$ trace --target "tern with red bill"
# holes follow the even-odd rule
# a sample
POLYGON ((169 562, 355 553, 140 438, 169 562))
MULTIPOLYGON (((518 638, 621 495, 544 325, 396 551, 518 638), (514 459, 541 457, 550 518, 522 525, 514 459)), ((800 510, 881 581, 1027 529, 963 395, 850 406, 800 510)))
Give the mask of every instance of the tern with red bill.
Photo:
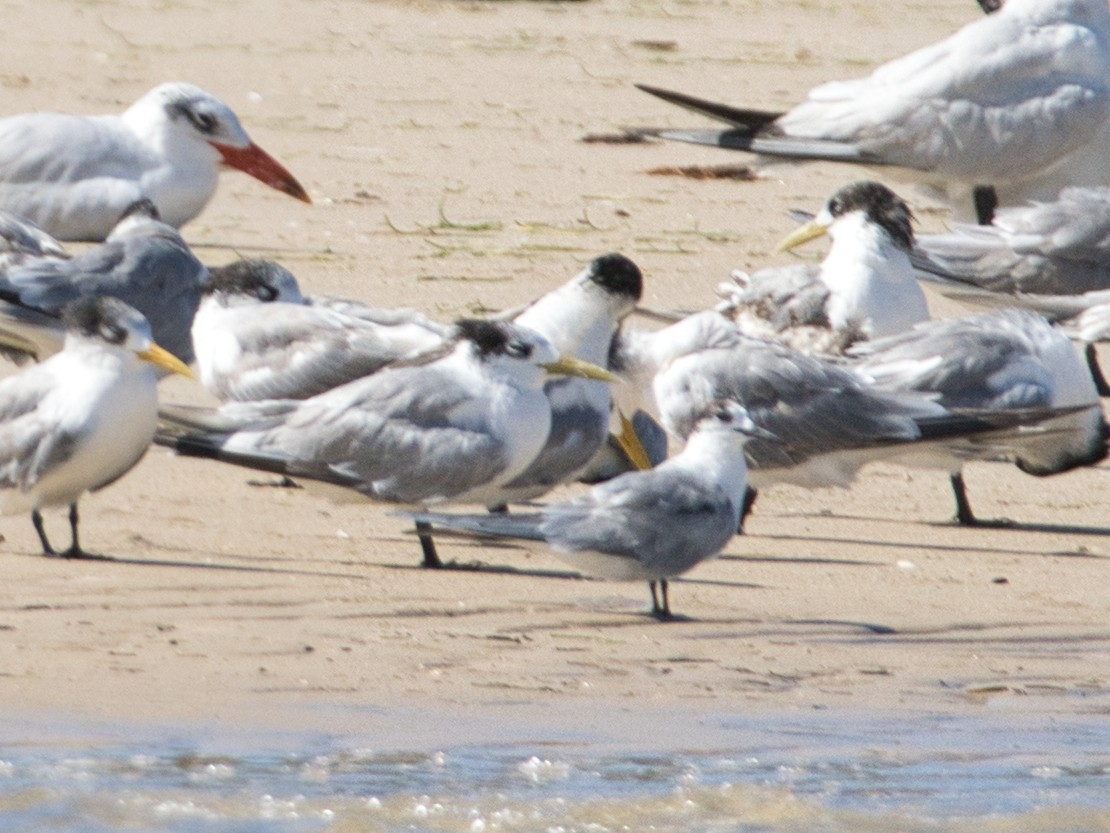
POLYGON ((308 203, 311 197, 289 171, 253 142, 232 110, 217 98, 195 86, 183 83, 165 83, 148 92, 120 115, 83 116, 48 113, 25 114, 0 119, 0 208, 32 221, 60 240, 103 241, 127 206, 145 197, 153 202, 165 223, 178 228, 198 215, 215 192, 221 164, 239 169, 269 186, 308 203))

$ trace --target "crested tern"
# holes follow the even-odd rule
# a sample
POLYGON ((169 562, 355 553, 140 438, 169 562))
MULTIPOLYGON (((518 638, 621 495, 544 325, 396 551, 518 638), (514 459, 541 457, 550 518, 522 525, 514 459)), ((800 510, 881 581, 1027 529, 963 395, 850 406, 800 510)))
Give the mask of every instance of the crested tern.
POLYGON ((732 316, 744 333, 785 343, 803 352, 841 354, 857 340, 896 334, 929 317, 925 296, 914 275, 909 256, 914 243, 913 216, 907 204, 886 186, 868 180, 846 185, 831 196, 815 218, 786 237, 778 246, 784 252, 825 234, 833 241, 821 266, 769 267, 750 275, 739 270, 717 290, 724 303, 718 309, 732 316))
MULTIPOLYGON (((502 486, 524 471, 542 447, 549 432, 551 407, 542 389, 546 373, 611 379, 613 375, 593 365, 560 355, 544 336, 507 321, 462 320, 440 350, 409 361, 396 362, 382 370, 304 400, 268 400, 226 403, 219 409, 162 408, 163 426, 157 440, 185 455, 200 456, 342 488, 342 494, 395 503, 427 505, 451 501, 487 504, 498 497, 502 486)), ((434 555, 425 547, 425 566, 442 566, 434 555)))
POLYGON ((0 509, 5 513, 30 511, 45 554, 79 558, 86 555, 79 542, 77 502, 83 494, 105 487, 124 475, 142 458, 151 442, 157 425, 157 368, 190 376, 192 372, 175 357, 153 342, 150 327, 140 313, 115 298, 83 297, 68 303, 61 312, 66 332, 64 349, 46 360, 0 380, 0 509), (58 554, 46 536, 41 509, 68 505, 72 542, 69 548, 58 554))
MULTIPOLYGON (((895 392, 913 391, 936 397, 937 403, 949 408, 995 411, 1058 410, 1061 416, 1041 421, 1039 429, 1010 437, 1004 447, 985 448, 977 453, 956 443, 948 465, 957 505, 957 520, 962 524, 978 524, 968 500, 962 476, 963 462, 974 458, 1012 461, 1022 471, 1037 476, 1048 476, 1100 461, 1107 455, 1107 426, 1093 379, 1068 338, 1037 313, 1026 310, 1006 309, 974 316, 929 322, 901 335, 861 344, 852 350, 858 358, 851 370, 880 389, 895 392)), ((926 465, 937 466, 932 458, 926 465)))
MULTIPOLYGON (((1105 184, 1110 178, 1110 156, 1105 151, 1110 132, 1110 13, 1105 0, 1007 0, 1001 9, 966 25, 948 38, 882 65, 865 78, 827 83, 812 90, 805 101, 784 113, 743 109, 645 85, 639 88, 667 101, 730 125, 724 130, 663 130, 664 137, 796 160, 819 159, 886 167, 892 172, 944 192, 961 216, 969 217, 977 187, 992 186, 1001 206, 1054 197, 1064 186, 1105 184)), ((986 211, 975 206, 981 220, 986 211)))
POLYGON ((201 299, 191 330, 199 379, 205 387, 221 401, 250 401, 262 399, 305 399, 379 370, 390 363, 441 346, 450 329, 412 310, 376 310, 349 300, 305 298, 294 276, 276 263, 262 260, 242 260, 213 270, 201 291, 201 299))

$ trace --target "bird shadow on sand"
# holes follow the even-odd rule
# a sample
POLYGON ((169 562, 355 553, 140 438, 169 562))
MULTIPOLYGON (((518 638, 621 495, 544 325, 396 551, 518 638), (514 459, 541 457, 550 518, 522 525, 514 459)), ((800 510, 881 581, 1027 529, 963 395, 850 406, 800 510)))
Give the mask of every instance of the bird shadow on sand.
POLYGON ((951 530, 1015 532, 1019 533, 1023 532, 1053 534, 1067 534, 1098 537, 1110 536, 1110 526, 1091 526, 1014 521, 1008 518, 984 519, 969 525, 961 525, 955 519, 939 520, 909 520, 902 518, 867 516, 842 513, 827 514, 823 513, 794 513, 781 515, 766 516, 780 520, 785 518, 812 519, 824 521, 840 520, 880 525, 912 525, 951 530))

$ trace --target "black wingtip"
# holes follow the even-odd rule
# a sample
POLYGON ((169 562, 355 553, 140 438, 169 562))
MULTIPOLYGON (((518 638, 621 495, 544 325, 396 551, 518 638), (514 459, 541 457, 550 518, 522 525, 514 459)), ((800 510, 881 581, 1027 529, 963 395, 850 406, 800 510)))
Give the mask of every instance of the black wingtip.
POLYGON ((685 94, 644 84, 634 84, 638 89, 670 103, 728 124, 740 131, 753 135, 765 129, 781 116, 781 112, 735 107, 723 103, 710 101, 685 94))

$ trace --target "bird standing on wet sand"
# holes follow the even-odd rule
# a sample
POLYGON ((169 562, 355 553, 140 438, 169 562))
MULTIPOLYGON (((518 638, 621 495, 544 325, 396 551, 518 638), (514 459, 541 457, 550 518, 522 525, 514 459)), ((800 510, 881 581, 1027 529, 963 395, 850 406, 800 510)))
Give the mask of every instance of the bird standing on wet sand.
POLYGON ((32 221, 60 240, 103 241, 127 206, 143 198, 152 200, 166 223, 178 228, 198 215, 215 192, 221 163, 237 169, 304 202, 311 202, 307 192, 287 170, 252 141, 232 109, 199 87, 184 83, 165 83, 148 92, 120 115, 83 116, 36 112, 0 119, 0 208, 32 221))
POLYGON ((62 316, 67 332, 64 349, 47 360, 0 381, 0 508, 5 514, 29 510, 46 555, 58 555, 47 538, 40 509, 68 505, 72 545, 59 555, 65 557, 87 556, 79 544, 77 502, 84 493, 105 487, 126 473, 141 459, 152 441, 157 423, 157 368, 192 376, 187 367, 153 342, 148 324, 138 312, 113 298, 80 298, 65 307, 62 316))
POLYGON ((981 188, 993 187, 999 205, 1013 205, 1029 199, 1050 199, 1068 185, 1103 185, 1110 179, 1110 9, 1105 0, 1008 0, 1000 10, 968 24, 948 38, 879 67, 867 78, 823 84, 812 90, 805 101, 785 113, 738 108, 648 86, 640 88, 667 101, 729 124, 726 130, 662 131, 669 138, 799 160, 820 159, 889 167, 893 173, 944 191, 961 216, 987 221, 993 206, 983 204, 981 188))
POLYGON ((650 470, 629 472, 592 488, 588 493, 569 501, 547 506, 539 513, 511 516, 428 513, 415 516, 435 526, 485 535, 542 541, 549 545, 555 555, 589 575, 615 580, 648 581, 651 591, 653 617, 671 619, 667 581, 718 554, 733 536, 739 525, 747 474, 743 445, 753 436, 774 442, 774 437, 755 425, 743 407, 726 401, 697 422, 682 451, 650 470))

